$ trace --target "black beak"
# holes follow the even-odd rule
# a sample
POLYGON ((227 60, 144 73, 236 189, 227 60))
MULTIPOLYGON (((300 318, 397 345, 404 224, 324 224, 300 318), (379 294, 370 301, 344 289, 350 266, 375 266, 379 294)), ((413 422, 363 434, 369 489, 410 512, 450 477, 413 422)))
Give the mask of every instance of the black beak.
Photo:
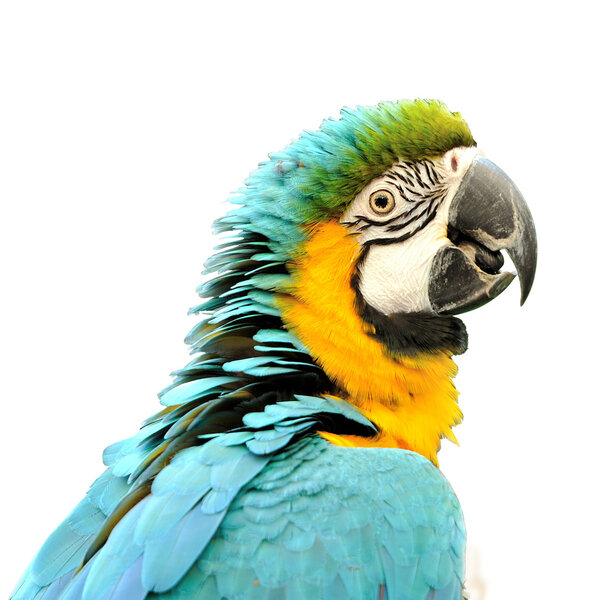
POLYGON ((466 173, 450 205, 448 220, 448 238, 453 243, 442 248, 436 254, 431 268, 429 286, 429 300, 436 313, 456 314, 477 308, 500 294, 514 280, 515 274, 499 271, 503 264, 501 250, 506 249, 514 264, 520 280, 522 305, 530 292, 535 274, 537 254, 537 244, 534 223, 529 209, 523 197, 515 185, 504 172, 487 159, 476 157, 466 173))

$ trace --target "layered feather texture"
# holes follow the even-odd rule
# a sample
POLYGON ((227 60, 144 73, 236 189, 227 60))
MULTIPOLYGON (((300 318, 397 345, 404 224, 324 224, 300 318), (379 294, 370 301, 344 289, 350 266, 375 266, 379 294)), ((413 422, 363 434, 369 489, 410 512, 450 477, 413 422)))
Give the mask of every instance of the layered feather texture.
MULTIPOLYGON (((463 573, 464 530, 460 508, 449 484, 431 463, 416 453, 393 449, 352 449, 335 447, 318 437, 300 437, 302 432, 312 430, 317 414, 339 414, 370 428, 370 424, 348 404, 331 398, 301 397, 267 406, 264 412, 250 414, 243 429, 213 436, 204 445, 182 449, 154 480, 150 494, 134 506, 114 527, 106 542, 73 579, 71 558, 63 555, 77 534, 82 542, 72 555, 80 561, 85 545, 84 534, 101 526, 102 518, 82 526, 89 510, 78 507, 42 549, 28 578, 38 582, 36 590, 31 584, 21 586, 13 598, 67 598, 127 600, 159 597, 185 599, 271 599, 302 600, 306 598, 459 599, 463 573), (55 557, 50 565, 43 559, 49 554, 55 557)), ((104 495, 113 473, 108 470, 92 487, 81 507, 104 495)))
POLYGON ((383 598, 419 598, 456 599, 460 597, 463 568, 462 549, 465 539, 459 506, 451 489, 438 470, 421 456, 403 450, 353 449, 338 448, 316 438, 302 440, 271 460, 266 467, 236 499, 206 551, 176 589, 164 597, 180 599, 240 598, 244 600, 272 599, 299 600, 305 598, 327 599, 346 598, 378 600, 381 592, 383 598))

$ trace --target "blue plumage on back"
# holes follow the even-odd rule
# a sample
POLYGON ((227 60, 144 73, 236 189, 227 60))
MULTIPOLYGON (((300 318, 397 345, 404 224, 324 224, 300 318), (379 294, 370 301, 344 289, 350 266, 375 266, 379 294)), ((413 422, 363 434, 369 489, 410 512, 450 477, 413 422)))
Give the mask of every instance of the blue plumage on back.
MULTIPOLYGON (((154 478, 149 493, 117 522, 105 543, 72 580, 59 578, 81 563, 89 538, 104 523, 105 514, 90 498, 100 498, 100 506, 112 513, 115 499, 133 487, 126 484, 121 488, 112 474, 117 462, 94 484, 89 493, 45 545, 34 562, 32 572, 14 594, 14 600, 52 597, 88 600, 144 598, 159 592, 165 597, 210 600, 220 597, 250 599, 283 597, 298 600, 323 597, 356 598, 425 598, 430 588, 461 588, 464 533, 459 506, 446 480, 434 466, 421 456, 402 450, 336 448, 320 438, 301 436, 312 430, 319 415, 340 416, 367 428, 373 426, 349 404, 328 397, 298 396, 291 400, 268 404, 262 412, 248 413, 243 426, 231 432, 211 435, 205 443, 180 450, 154 478)), ((118 460, 124 463, 129 455, 120 450, 118 460)))

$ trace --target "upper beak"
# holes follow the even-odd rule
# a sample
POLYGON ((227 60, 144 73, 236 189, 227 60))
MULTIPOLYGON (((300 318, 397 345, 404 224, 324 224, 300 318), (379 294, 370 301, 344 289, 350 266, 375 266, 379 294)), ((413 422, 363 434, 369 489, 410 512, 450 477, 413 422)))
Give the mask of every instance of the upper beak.
POLYGON ((530 292, 535 274, 537 255, 537 244, 534 223, 529 209, 521 193, 505 173, 490 161, 482 157, 476 157, 466 172, 449 208, 447 236, 452 243, 440 249, 436 254, 431 268, 429 286, 429 300, 435 312, 453 314, 464 312, 485 304, 504 290, 514 278, 514 274, 499 271, 503 263, 502 250, 506 250, 514 263, 520 280, 522 306, 530 292))

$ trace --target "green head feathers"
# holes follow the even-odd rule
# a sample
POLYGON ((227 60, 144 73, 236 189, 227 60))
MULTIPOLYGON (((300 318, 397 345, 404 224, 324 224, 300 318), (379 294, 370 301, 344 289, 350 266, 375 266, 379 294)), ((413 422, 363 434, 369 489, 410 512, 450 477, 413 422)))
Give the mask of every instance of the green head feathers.
POLYGON ((268 155, 270 160, 261 164, 246 182, 245 187, 231 202, 241 205, 219 221, 219 230, 239 229, 259 233, 291 256, 305 237, 305 232, 311 225, 341 214, 349 202, 374 178, 380 175, 398 159, 414 160, 441 155, 454 147, 475 145, 467 124, 458 113, 450 112, 443 103, 433 100, 385 102, 376 106, 342 110, 340 119, 329 119, 324 121, 317 132, 305 132, 282 151, 268 155))

